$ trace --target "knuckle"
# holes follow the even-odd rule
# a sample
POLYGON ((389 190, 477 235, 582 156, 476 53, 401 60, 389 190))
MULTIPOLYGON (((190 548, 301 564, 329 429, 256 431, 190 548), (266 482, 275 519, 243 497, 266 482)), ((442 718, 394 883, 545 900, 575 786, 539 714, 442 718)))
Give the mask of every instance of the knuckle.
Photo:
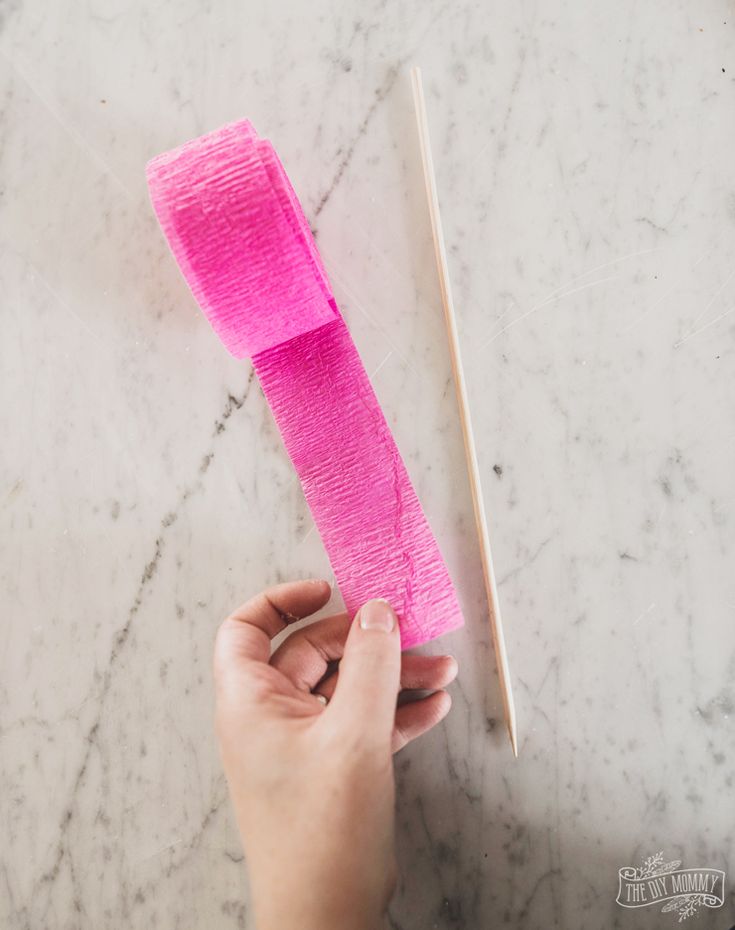
POLYGON ((353 662, 357 665, 366 670, 372 672, 376 670, 386 670, 399 667, 400 661, 400 656, 394 656, 392 652, 383 648, 383 643, 372 642, 362 643, 358 652, 353 655, 353 662))

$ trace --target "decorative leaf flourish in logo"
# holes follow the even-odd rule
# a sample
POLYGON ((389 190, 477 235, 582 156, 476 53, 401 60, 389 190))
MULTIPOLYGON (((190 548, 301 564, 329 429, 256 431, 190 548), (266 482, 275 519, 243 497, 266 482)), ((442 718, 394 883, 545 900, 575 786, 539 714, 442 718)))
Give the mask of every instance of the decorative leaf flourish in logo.
POLYGON ((682 922, 695 914, 705 901, 705 896, 701 894, 693 894, 682 897, 673 899, 666 903, 662 909, 662 913, 669 912, 678 912, 678 922, 682 922))
MULTIPOLYGON (((649 878, 670 873, 678 869, 682 865, 682 860, 672 860, 664 863, 663 856, 663 850, 643 859, 643 865, 636 870, 636 877, 641 878, 649 878)), ((675 898, 667 902, 661 909, 662 913, 678 912, 678 922, 682 922, 695 914, 704 903, 704 895, 698 894, 693 894, 675 898)))
POLYGON ((669 873, 674 871, 682 865, 682 860, 673 860, 668 862, 664 862, 663 857, 663 851, 659 851, 653 855, 646 857, 643 861, 643 865, 636 870, 636 878, 647 878, 669 873))

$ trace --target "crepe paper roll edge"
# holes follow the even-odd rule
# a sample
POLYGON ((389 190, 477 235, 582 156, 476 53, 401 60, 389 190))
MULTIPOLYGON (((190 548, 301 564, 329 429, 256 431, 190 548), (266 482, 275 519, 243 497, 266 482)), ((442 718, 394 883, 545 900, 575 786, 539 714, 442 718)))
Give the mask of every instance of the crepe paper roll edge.
POLYGON ((251 125, 245 121, 229 125, 151 160, 146 170, 153 206, 179 266, 201 308, 228 350, 237 358, 251 357, 256 353, 337 318, 336 304, 325 299, 325 278, 301 239, 294 234, 294 215, 276 198, 251 125))
POLYGON ((227 348, 237 357, 249 355, 297 473, 350 616, 370 597, 388 598, 398 613, 403 648, 416 646, 462 625, 463 620, 455 589, 367 375, 337 305, 303 211, 272 145, 258 137, 248 121, 229 125, 152 160, 147 169, 151 199, 172 250, 196 299, 227 348))

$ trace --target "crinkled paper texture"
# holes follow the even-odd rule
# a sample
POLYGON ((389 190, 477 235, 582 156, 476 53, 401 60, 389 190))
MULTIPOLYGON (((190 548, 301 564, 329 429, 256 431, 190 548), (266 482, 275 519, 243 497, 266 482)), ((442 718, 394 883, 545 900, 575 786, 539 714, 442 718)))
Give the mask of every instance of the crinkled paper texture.
POLYGON ((153 159, 147 170, 152 200, 166 237, 189 285, 216 332, 235 357, 250 356, 297 473, 350 615, 371 597, 386 597, 398 611, 403 648, 418 645, 462 625, 461 610, 449 574, 354 344, 337 307, 304 214, 278 158, 267 140, 260 140, 247 120, 226 127, 153 159))

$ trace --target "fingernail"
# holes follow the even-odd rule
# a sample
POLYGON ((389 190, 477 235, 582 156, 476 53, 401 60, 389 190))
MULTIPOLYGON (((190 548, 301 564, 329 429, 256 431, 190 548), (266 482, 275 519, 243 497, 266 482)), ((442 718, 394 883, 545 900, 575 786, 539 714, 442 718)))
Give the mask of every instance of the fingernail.
POLYGON ((375 599, 367 602, 359 611, 359 620, 361 628, 367 630, 376 630, 386 632, 392 632, 395 626, 396 619, 396 615, 389 603, 383 599, 375 599))
POLYGON ((317 585, 321 586, 322 585, 327 584, 331 591, 333 586, 329 581, 325 579, 315 578, 306 579, 308 583, 316 586, 317 585))
POLYGON ((445 718, 451 709, 452 705, 452 697, 447 691, 440 692, 443 696, 439 708, 440 720, 445 718))
POLYGON ((458 673, 459 668, 458 663, 455 657, 447 654, 444 658, 448 663, 448 675, 450 676, 450 680, 454 680, 458 673))

